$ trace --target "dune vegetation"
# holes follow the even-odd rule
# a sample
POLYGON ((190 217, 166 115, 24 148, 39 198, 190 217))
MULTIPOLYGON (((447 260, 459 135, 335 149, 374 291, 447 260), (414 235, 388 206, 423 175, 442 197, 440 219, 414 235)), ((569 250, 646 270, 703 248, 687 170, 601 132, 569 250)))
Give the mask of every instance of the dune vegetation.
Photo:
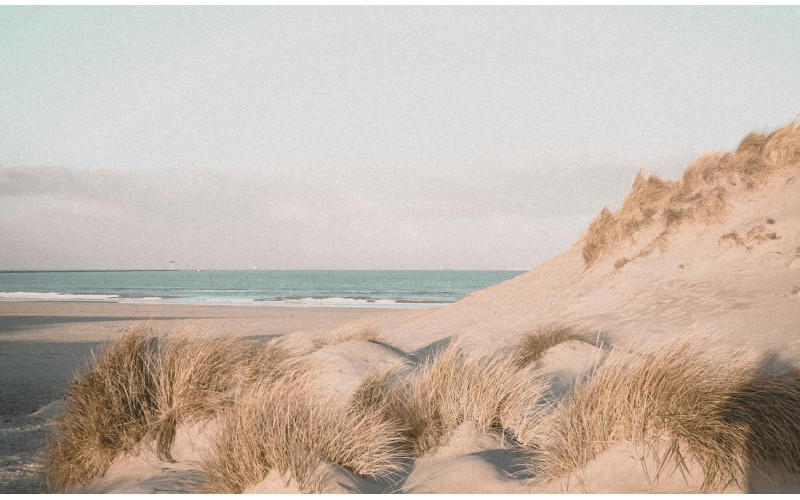
POLYGON ((550 323, 539 327, 523 335, 522 340, 517 350, 516 357, 516 362, 519 367, 525 367, 539 360, 548 349, 564 342, 575 340, 584 340, 581 336, 576 333, 573 328, 562 324, 550 323))
POLYGON ((115 458, 149 444, 167 459, 176 427, 193 421, 218 419, 209 454, 202 465, 207 492, 239 493, 259 483, 273 471, 305 492, 320 492, 330 463, 357 475, 385 481, 407 471, 410 461, 445 445, 451 432, 464 422, 474 422, 481 431, 495 430, 531 457, 526 473, 540 483, 577 472, 616 442, 627 442, 651 451, 660 467, 684 467, 689 460, 701 465, 704 491, 716 491, 731 483, 743 485, 752 466, 765 465, 800 474, 800 370, 744 355, 721 362, 708 351, 709 339, 698 334, 681 337, 670 345, 637 356, 628 349, 616 349, 560 401, 549 399, 546 380, 536 375, 533 353, 577 337, 569 329, 548 325, 537 344, 530 333, 514 356, 467 356, 456 343, 414 367, 368 375, 344 406, 328 399, 318 389, 313 367, 300 356, 272 345, 256 346, 218 338, 162 337, 147 329, 135 329, 114 342, 69 386, 66 405, 47 453, 46 473, 49 491, 61 491, 86 483, 104 472, 115 458))
POLYGON ((523 437, 537 419, 540 409, 538 405, 544 391, 544 385, 531 379, 530 374, 521 371, 514 357, 465 355, 457 344, 453 344, 411 370, 399 373, 382 372, 367 378, 353 396, 353 406, 360 409, 381 408, 386 420, 398 424, 410 453, 414 456, 419 456, 444 444, 452 431, 465 422, 474 422, 482 432, 494 429, 523 437))
POLYGON ((696 333, 682 337, 670 344, 642 355, 632 355, 628 349, 614 351, 591 376, 578 384, 568 398, 560 404, 536 430, 537 451, 528 471, 539 478, 560 477, 581 469, 616 442, 633 443, 637 448, 651 452, 660 470, 670 467, 680 469, 691 460, 703 469, 702 491, 708 492, 722 489, 729 484, 746 485, 748 471, 757 466, 771 466, 790 473, 800 473, 800 463, 796 462, 800 451, 800 378, 797 367, 781 367, 772 359, 758 359, 750 355, 728 358, 722 363, 709 349, 713 338, 696 333))
POLYGON ((640 255, 645 255, 657 249, 665 249, 669 234, 682 224, 690 222, 708 223, 720 220, 726 210, 726 201, 733 190, 754 190, 764 185, 770 176, 783 170, 800 167, 800 130, 797 123, 790 123, 766 135, 753 131, 745 137, 733 153, 716 153, 703 155, 688 166, 678 181, 665 180, 653 175, 646 177, 639 171, 630 191, 615 213, 606 206, 590 224, 581 241, 583 257, 587 267, 608 256, 623 241, 632 241, 632 235, 644 227, 655 226, 660 229, 640 255))
POLYGON ((219 424, 212 446, 213 452, 203 465, 208 491, 236 493, 256 484, 273 470, 305 491, 317 491, 327 463, 336 464, 358 475, 384 479, 406 467, 408 460, 445 444, 450 432, 464 422, 476 422, 482 430, 496 429, 524 440, 538 421, 544 385, 533 381, 514 356, 467 356, 455 344, 409 370, 378 372, 366 378, 344 406, 328 400, 318 391, 313 366, 299 355, 270 344, 260 347, 219 338, 190 338, 184 335, 162 336, 147 328, 137 328, 123 335, 93 361, 88 372, 77 375, 67 390, 67 401, 47 453, 47 483, 50 491, 62 491, 86 484, 107 469, 115 458, 150 443, 164 459, 171 459, 171 447, 177 426, 216 417, 219 424))
POLYGON ((312 339, 311 344, 313 349, 319 349, 326 346, 337 345, 352 340, 361 340, 378 343, 384 342, 383 341, 377 331, 370 329, 359 329, 361 330, 349 331, 340 334, 332 338, 321 337, 312 339))
POLYGON ((171 447, 178 426, 210 418, 232 405, 239 388, 249 380, 261 378, 286 358, 285 351, 274 346, 249 344, 220 336, 206 336, 189 330, 164 337, 152 328, 138 327, 125 333, 121 338, 107 346, 102 354, 94 358, 88 371, 77 375, 68 386, 62 415, 55 422, 55 437, 45 452, 46 483, 50 491, 60 491, 87 483, 94 477, 102 474, 117 456, 134 450, 143 440, 153 440, 158 454, 167 460, 171 459, 171 447))
POLYGON ((219 493, 239 493, 261 481, 273 470, 287 480, 292 479, 304 492, 319 492, 326 463, 335 463, 361 476, 385 477, 402 468, 406 456, 399 427, 393 422, 385 419, 378 407, 365 407, 356 412, 337 404, 315 389, 315 377, 310 366, 299 359, 294 361, 256 381, 244 390, 237 399, 233 408, 222 417, 220 430, 213 441, 213 452, 204 464, 204 472, 208 481, 208 491, 219 493))

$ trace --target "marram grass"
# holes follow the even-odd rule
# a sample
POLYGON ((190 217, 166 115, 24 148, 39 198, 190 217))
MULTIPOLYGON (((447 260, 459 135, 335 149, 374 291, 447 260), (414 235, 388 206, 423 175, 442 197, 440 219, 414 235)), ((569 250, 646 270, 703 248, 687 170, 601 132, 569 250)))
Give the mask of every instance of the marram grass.
POLYGON ((551 324, 525 336, 515 351, 487 356, 467 354, 454 344, 415 367, 369 374, 347 403, 333 402, 321 392, 313 366, 299 355, 270 344, 258 345, 220 338, 185 335, 159 336, 149 329, 135 329, 114 342, 69 384, 64 410, 46 453, 45 474, 50 492, 69 490, 103 473, 117 457, 150 442, 164 459, 169 459, 176 427, 195 421, 217 419, 210 452, 202 464, 208 492, 243 492, 273 472, 307 492, 321 492, 325 471, 336 464, 356 475, 385 479, 402 476, 413 459, 446 445, 452 431, 464 422, 474 422, 482 431, 498 430, 532 457, 526 472, 541 482, 577 473, 615 442, 629 442, 654 451, 660 465, 680 467, 692 460, 702 468, 703 491, 719 491, 732 482, 744 486, 753 467, 767 467, 800 474, 800 370, 744 355, 721 359, 708 351, 709 340, 698 334, 685 336, 662 348, 638 355, 629 350, 615 350, 559 401, 547 401, 547 381, 536 374, 536 363, 549 347, 576 337, 571 330, 551 324))
POLYGON ((727 200, 731 191, 735 189, 753 190, 762 186, 773 173, 800 167, 800 130, 797 123, 791 123, 766 135, 752 132, 743 139, 734 153, 717 153, 701 155, 686 168, 679 181, 664 180, 652 175, 646 178, 639 171, 630 191, 616 213, 605 207, 591 223, 582 238, 582 254, 587 268, 609 256, 622 242, 633 241, 633 235, 642 228, 656 224, 661 224, 661 232, 641 254, 646 255, 658 247, 663 247, 668 235, 680 225, 693 222, 706 224, 719 220, 727 209, 727 200))

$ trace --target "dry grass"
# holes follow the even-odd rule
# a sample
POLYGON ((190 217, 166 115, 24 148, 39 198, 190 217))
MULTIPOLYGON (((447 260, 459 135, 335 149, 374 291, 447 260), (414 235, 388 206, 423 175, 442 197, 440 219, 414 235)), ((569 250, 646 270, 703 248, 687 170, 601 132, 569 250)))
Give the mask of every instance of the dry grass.
POLYGON ((759 371, 753 358, 739 357, 722 363, 707 355, 698 336, 687 336, 663 349, 641 356, 613 354, 589 379, 577 385, 571 397, 554 411, 537 431, 537 457, 529 470, 544 480, 577 472, 615 441, 628 441, 642 449, 651 449, 662 468, 671 465, 681 468, 691 459, 700 465, 704 475, 702 489, 708 491, 731 483, 744 484, 749 465, 755 462, 768 462, 795 473, 800 467, 796 461, 800 447, 800 380, 797 370, 778 376, 759 371))
POLYGON ((344 333, 332 338, 316 338, 312 340, 312 348, 317 349, 331 345, 337 345, 352 340, 362 340, 372 342, 381 343, 384 341, 376 330, 369 328, 365 328, 363 329, 344 333))
POLYGON ((383 373, 364 382, 348 405, 334 404, 315 389, 317 382, 312 365, 274 346, 255 346, 218 338, 200 339, 184 336, 160 337, 149 329, 136 329, 122 336, 94 360, 89 371, 76 377, 69 387, 65 411, 58 424, 55 438, 48 452, 46 470, 50 491, 61 491, 87 482, 107 469, 115 458, 153 440, 159 453, 168 460, 176 428, 183 423, 219 417, 219 431, 203 467, 210 492, 239 492, 263 480, 273 470, 287 481, 294 480, 303 491, 318 492, 327 462, 340 465, 356 474, 380 477, 391 475, 404 467, 411 453, 420 454, 439 446, 460 423, 474 420, 481 428, 507 430, 524 440, 538 422, 538 402, 544 389, 530 382, 513 357, 465 357, 455 345, 412 371, 400 373, 392 379, 383 373))
POLYGON ((148 328, 129 331, 94 359, 88 372, 77 376, 70 384, 64 410, 47 453, 46 474, 50 491, 61 491, 103 473, 115 458, 151 438, 162 456, 168 458, 177 425, 218 417, 218 432, 203 467, 209 491, 235 493, 257 484, 273 472, 307 492, 322 492, 323 477, 330 464, 338 464, 355 474, 384 478, 404 469, 410 457, 427 453, 445 444, 452 431, 465 422, 475 422, 482 431, 497 430, 523 445, 536 456, 527 471, 545 480, 577 472, 619 440, 653 452, 661 468, 695 462, 703 469, 703 491, 721 488, 730 483, 744 484, 751 469, 765 465, 800 474, 800 369, 776 369, 777 363, 739 356, 721 362, 706 349, 712 341, 693 334, 662 348, 640 355, 617 349, 553 409, 545 399, 546 385, 533 377, 529 368, 550 347, 579 337, 569 328, 552 324, 527 334, 513 355, 469 356, 455 343, 413 369, 380 372, 365 379, 346 405, 336 404, 320 392, 312 364, 273 345, 252 345, 219 338, 195 338, 187 334, 161 338, 148 328))
POLYGON ((754 244, 762 244, 768 241, 777 240, 782 238, 777 233, 767 230, 765 226, 761 225, 757 225, 748 230, 744 237, 739 236, 737 232, 733 231, 723 234, 718 241, 720 245, 729 244, 727 245, 743 246, 748 250, 752 250, 754 244))
POLYGON ((399 428, 385 418, 380 408, 360 408, 356 413, 326 400, 313 390, 315 380, 310 365, 296 361, 251 385, 241 394, 232 410, 223 417, 219 433, 214 442, 214 451, 203 465, 210 492, 239 493, 263 480, 272 470, 276 471, 287 481, 294 480, 302 491, 310 493, 319 492, 326 462, 336 463, 360 475, 387 476, 402 468, 406 457, 399 428))
POLYGON ((797 166, 800 162, 800 123, 790 123, 768 134, 761 154, 772 169, 779 169, 785 166, 797 166))
POLYGON ((617 214, 618 218, 623 222, 623 227, 626 233, 637 230, 649 224, 657 214, 665 209, 669 197, 675 189, 675 182, 662 179, 652 174, 646 178, 640 170, 633 183, 631 191, 624 200, 617 214))
POLYGON ((451 432, 463 422, 475 422, 482 431, 494 429, 509 433, 521 440, 527 439, 530 429, 537 424, 541 409, 538 405, 544 391, 543 385, 519 370, 518 361, 513 357, 484 357, 464 355, 457 345, 452 345, 436 356, 408 373, 392 374, 386 372, 369 377, 356 392, 353 398, 353 406, 357 408, 380 408, 386 420, 400 425, 406 444, 413 455, 420 455, 445 444, 451 432))
POLYGON ((246 346, 233 339, 221 338, 201 338, 188 334, 170 337, 152 359, 152 390, 151 394, 152 418, 147 431, 156 438, 158 454, 172 460, 171 449, 176 430, 179 425, 209 418, 232 404, 235 389, 240 385, 249 351, 246 346))
POLYGON ((108 346, 102 354, 94 358, 88 371, 76 376, 68 385, 63 413, 57 421, 54 436, 45 453, 45 472, 48 489, 53 492, 88 483, 94 477, 103 473, 117 456, 132 451, 145 439, 154 439, 156 450, 163 458, 171 459, 171 449, 177 425, 209 418, 232 405, 236 390, 250 371, 248 360, 264 358, 267 348, 256 348, 227 338, 200 336, 190 331, 167 337, 160 336, 151 328, 135 328, 108 346))
POLYGON ((622 235, 621 226, 613 213, 605 206, 596 218, 591 222, 583 239, 584 242, 582 252, 584 261, 588 267, 601 258, 609 249, 613 248, 623 240, 622 235))
POLYGON ((662 225, 662 231, 640 255, 649 255, 656 245, 661 246, 667 235, 681 224, 694 222, 707 223, 719 220, 727 210, 727 199, 732 189, 739 185, 749 190, 762 187, 772 173, 800 166, 800 131, 797 124, 791 123, 766 136, 755 132, 748 134, 741 142, 733 154, 708 154, 701 156, 687 167, 678 182, 663 180, 655 176, 645 177, 639 172, 628 195, 617 212, 613 212, 605 206, 601 212, 590 224, 582 239, 584 263, 589 267, 606 256, 623 241, 630 240, 639 229, 658 223, 662 225))
POLYGON ((534 330, 525 334, 516 354, 516 361, 518 368, 526 367, 539 360, 547 350, 559 344, 569 341, 582 339, 571 327, 554 323, 541 326, 534 330))
POLYGON ((153 348, 153 339, 142 331, 133 331, 108 347, 102 356, 94 359, 90 371, 74 378, 67 389, 63 415, 57 420, 56 437, 46 450, 45 467, 46 482, 49 491, 56 492, 77 484, 85 484, 93 477, 103 473, 117 455, 133 448, 147 432, 152 416, 150 402, 153 383, 149 369, 153 348))
POLYGON ((727 205, 728 190, 721 186, 705 186, 699 188, 686 198, 678 196, 673 197, 669 208, 664 211, 662 219, 666 230, 672 229, 683 223, 700 221, 707 223, 718 221, 725 212, 727 205))

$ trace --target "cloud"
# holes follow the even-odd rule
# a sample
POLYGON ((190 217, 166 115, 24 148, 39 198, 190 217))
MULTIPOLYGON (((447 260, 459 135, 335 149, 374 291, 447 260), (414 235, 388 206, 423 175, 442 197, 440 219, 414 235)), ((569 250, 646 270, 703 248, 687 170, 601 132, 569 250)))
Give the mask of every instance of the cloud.
POLYGON ((24 167, 20 168, 0 168, 0 196, 40 195, 47 194, 56 194, 73 192, 79 188, 77 180, 69 169, 64 168, 46 167, 24 167))
POLYGON ((0 226, 6 237, 0 249, 0 259, 6 268, 164 268, 172 259, 185 268, 457 268, 526 268, 562 251, 576 240, 585 224, 610 196, 628 187, 616 181, 627 169, 596 170, 592 191, 582 190, 577 181, 591 174, 589 169, 577 178, 574 172, 546 177, 518 171, 476 170, 454 178, 432 169, 397 169, 382 176, 379 170, 344 175, 336 170, 232 172, 200 168, 120 170, 79 170, 33 167, 0 169, 0 226))

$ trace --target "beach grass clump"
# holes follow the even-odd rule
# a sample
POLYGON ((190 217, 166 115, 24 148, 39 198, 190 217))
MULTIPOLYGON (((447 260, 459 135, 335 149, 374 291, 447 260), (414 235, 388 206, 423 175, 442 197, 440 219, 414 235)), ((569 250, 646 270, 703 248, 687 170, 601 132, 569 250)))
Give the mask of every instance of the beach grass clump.
POLYGON ((523 339, 518 348, 516 354, 516 364, 521 368, 526 367, 539 360, 547 350, 559 344, 573 340, 582 340, 581 336, 576 333, 572 327, 556 323, 550 323, 541 326, 523 335, 523 339))
POLYGON ((526 437, 541 411, 539 405, 544 389, 544 384, 531 379, 527 373, 521 371, 516 358, 512 356, 469 356, 462 353, 458 345, 453 344, 427 361, 406 373, 394 374, 387 372, 376 374, 366 379, 353 396, 353 406, 360 408, 380 408, 386 420, 400 426, 406 444, 412 455, 418 456, 445 444, 451 432, 464 422, 475 422, 481 431, 495 430, 526 437))
POLYGON ((669 197, 675 189, 675 182, 663 179, 655 175, 645 177, 640 169, 634 181, 630 192, 623 201, 617 214, 617 218, 622 222, 624 232, 628 234, 650 224, 654 217, 666 208, 666 204, 669 197))
POLYGON ((793 473, 800 470, 797 460, 800 443, 800 377, 797 370, 775 374, 760 368, 753 356, 741 356, 728 359, 723 363, 707 352, 698 336, 688 335, 662 349, 639 356, 615 352, 586 380, 578 383, 573 392, 536 430, 536 457, 528 471, 544 480, 562 476, 578 471, 616 442, 629 442, 642 449, 651 450, 661 470, 670 465, 681 469, 692 460, 701 467, 703 474, 702 492, 723 488, 729 484, 745 484, 749 465, 768 462, 793 473))
POLYGON ((106 348, 101 356, 93 359, 91 370, 72 379, 67 389, 63 414, 57 419, 55 440, 51 442, 45 456, 45 477, 48 490, 52 492, 62 491, 67 487, 86 483, 94 477, 103 473, 117 455, 134 448, 146 433, 152 418, 150 400, 153 383, 150 370, 153 338, 142 330, 134 330, 106 348))
POLYGON ((617 270, 621 269, 630 262, 631 262, 631 260, 625 257, 620 257, 622 258, 617 259, 614 264, 614 268, 617 270))
POLYGON ((608 207, 603 207, 600 213, 589 225, 586 233, 583 237, 583 242, 582 253, 585 264, 589 267, 602 257, 608 251, 613 248, 623 240, 622 226, 615 215, 611 211, 608 207))
POLYGON ((177 425, 208 418, 232 403, 235 386, 240 377, 236 375, 245 364, 247 348, 233 340, 220 337, 194 336, 189 332, 169 337, 159 336, 153 328, 139 327, 126 332, 92 360, 89 370, 75 376, 67 388, 63 413, 56 421, 54 434, 45 453, 45 476, 48 489, 53 492, 88 483, 92 478, 103 473, 118 455, 133 451, 144 438, 155 440, 156 452, 169 460, 177 425))
POLYGON ((586 265, 590 266, 607 252, 629 237, 636 231, 650 224, 655 216, 664 210, 669 196, 674 188, 674 182, 662 179, 654 175, 645 177, 640 169, 637 174, 630 192, 623 201, 619 210, 613 213, 605 206, 600 214, 590 225, 584 238, 583 255, 586 265))
MULTIPOLYGON (((218 337, 201 337, 185 333, 172 336, 161 343, 161 347, 152 360, 152 385, 151 395, 152 415, 147 432, 156 438, 156 449, 161 457, 171 460, 171 446, 178 426, 210 418, 231 405, 236 390, 247 375, 248 360, 253 354, 254 347, 248 347, 232 338, 218 337)), ((258 352, 271 350, 262 348, 258 352)))
POLYGON ((202 465, 209 491, 217 493, 239 493, 263 480, 273 470, 287 482, 293 480, 304 493, 319 493, 326 462, 337 464, 360 476, 387 477, 402 468, 407 455, 402 445, 403 440, 398 427, 386 419, 378 407, 364 408, 354 411, 325 399, 313 389, 316 382, 311 365, 298 361, 259 379, 242 391, 231 411, 222 416, 219 432, 214 441, 213 451, 202 465))
POLYGON ((721 408, 729 399, 735 388, 743 384, 750 374, 746 364, 734 361, 721 365, 705 358, 693 339, 687 337, 666 348, 640 356, 612 353, 588 380, 579 383, 569 398, 550 415, 546 424, 539 429, 537 457, 530 471, 542 478, 551 478, 565 475, 583 468, 616 441, 630 442, 641 447, 661 442, 667 442, 656 458, 662 464, 672 463, 679 467, 691 457, 701 464, 704 474, 704 490, 740 478, 743 470, 742 452, 745 437, 741 430, 725 421, 721 408))
POLYGON ((762 155, 771 169, 777 169, 800 166, 800 123, 794 122, 786 125, 774 131, 767 136, 762 152, 762 155))
POLYGON ((655 176, 644 177, 639 171, 630 191, 617 211, 613 212, 607 207, 591 222, 581 241, 584 261, 588 268, 608 255, 623 241, 632 240, 634 233, 640 229, 658 223, 662 224, 662 231, 651 244, 643 250, 641 255, 649 255, 657 245, 661 249, 667 235, 682 224, 696 222, 707 224, 720 219, 727 209, 727 200, 732 190, 738 185, 750 190, 762 187, 773 173, 800 166, 800 130, 797 123, 791 123, 766 135, 755 132, 748 134, 740 143, 734 153, 713 153, 700 156, 686 168, 678 182, 661 179, 655 176))

